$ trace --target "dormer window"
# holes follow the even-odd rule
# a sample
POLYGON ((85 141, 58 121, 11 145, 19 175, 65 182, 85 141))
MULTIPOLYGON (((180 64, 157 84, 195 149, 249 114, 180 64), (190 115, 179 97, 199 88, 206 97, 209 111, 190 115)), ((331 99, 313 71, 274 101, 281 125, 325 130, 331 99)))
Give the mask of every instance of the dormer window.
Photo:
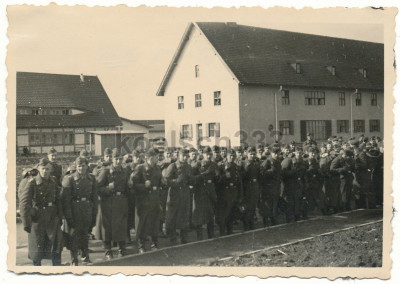
POLYGON ((336 67, 334 66, 327 66, 327 69, 331 74, 333 76, 337 75, 336 74, 336 67))
POLYGON ((195 77, 198 78, 199 76, 199 65, 195 65, 195 77))
POLYGON ((367 69, 363 68, 359 69, 358 69, 361 74, 362 74, 364 78, 367 78, 367 69))
POLYGON ((290 64, 294 70, 295 70, 296 74, 301 74, 301 67, 300 63, 294 63, 290 64))

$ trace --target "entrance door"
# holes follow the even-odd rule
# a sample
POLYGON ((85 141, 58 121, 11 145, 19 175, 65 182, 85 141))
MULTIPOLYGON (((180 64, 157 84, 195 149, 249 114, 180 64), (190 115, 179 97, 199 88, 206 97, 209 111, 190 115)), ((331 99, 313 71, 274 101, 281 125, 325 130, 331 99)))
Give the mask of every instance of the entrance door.
POLYGON ((313 139, 317 141, 326 140, 330 137, 332 133, 332 129, 331 122, 330 120, 302 120, 301 122, 300 120, 301 134, 301 141, 305 141, 307 137, 306 136, 307 133, 311 133, 313 135, 313 139))

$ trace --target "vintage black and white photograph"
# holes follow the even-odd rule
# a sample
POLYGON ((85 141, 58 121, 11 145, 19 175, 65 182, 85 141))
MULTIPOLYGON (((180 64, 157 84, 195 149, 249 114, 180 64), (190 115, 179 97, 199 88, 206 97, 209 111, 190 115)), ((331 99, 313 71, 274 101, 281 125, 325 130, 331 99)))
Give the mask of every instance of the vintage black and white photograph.
POLYGON ((196 274, 247 275, 245 268, 267 275, 306 275, 310 270, 294 274, 295 268, 316 268, 310 275, 327 276, 326 267, 334 276, 369 277, 388 277, 390 266, 392 201, 391 196, 391 161, 384 151, 392 142, 393 67, 394 21, 395 9, 273 9, 180 8, 59 6, 52 4, 47 6, 11 6, 7 7, 9 44, 7 57, 8 81, 9 170, 8 175, 9 269, 18 272, 82 272, 138 274, 144 271, 189 274, 191 268, 207 268, 196 274), (361 268, 365 270, 348 270, 344 268, 361 268))

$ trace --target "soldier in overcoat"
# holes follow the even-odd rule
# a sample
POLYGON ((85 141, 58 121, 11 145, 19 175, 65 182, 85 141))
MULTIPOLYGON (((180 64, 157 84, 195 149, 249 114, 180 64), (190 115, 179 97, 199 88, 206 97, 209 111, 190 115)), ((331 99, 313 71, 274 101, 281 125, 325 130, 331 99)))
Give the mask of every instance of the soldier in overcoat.
POLYGON ((128 178, 129 178, 127 170, 122 167, 122 157, 119 149, 114 148, 112 152, 112 164, 108 167, 102 168, 96 178, 98 186, 98 193, 100 197, 101 222, 102 230, 101 240, 103 240, 106 258, 109 259, 113 258, 113 253, 111 249, 112 241, 117 242, 119 247, 119 255, 122 256, 126 255, 126 236, 128 220, 128 200, 127 196, 128 192, 128 178))
POLYGON ((240 203, 243 197, 243 194, 241 178, 241 171, 239 167, 235 162, 236 158, 236 154, 233 149, 229 149, 227 153, 226 160, 224 166, 220 175, 220 183, 222 188, 220 198, 219 207, 216 209, 220 212, 216 215, 218 216, 217 222, 219 226, 220 235, 222 236, 228 234, 228 235, 233 233, 233 223, 235 220, 234 210, 240 203))
POLYGON ((264 186, 261 192, 260 202, 259 206, 260 212, 263 218, 263 223, 264 227, 267 226, 267 219, 270 219, 272 225, 275 225, 277 223, 278 213, 278 203, 281 193, 280 187, 281 181, 281 163, 278 158, 279 152, 280 154, 280 149, 278 145, 274 145, 276 146, 272 146, 269 157, 262 162, 261 167, 261 178, 263 182, 264 186))
POLYGON ((203 158, 199 170, 200 177, 194 190, 193 205, 193 213, 192 218, 193 224, 196 228, 197 237, 198 241, 203 239, 202 227, 205 223, 207 226, 207 234, 208 238, 214 238, 214 228, 215 206, 217 199, 215 183, 218 173, 218 166, 211 160, 212 156, 212 152, 210 147, 205 147, 203 151, 203 158))
POLYGON ((260 164, 256 157, 256 150, 254 147, 250 147, 247 151, 247 158, 243 166, 243 204, 244 208, 243 225, 245 231, 254 229, 254 218, 256 210, 260 195, 260 188, 259 184, 260 180, 260 164))
POLYGON ((60 197, 60 190, 56 178, 50 175, 51 167, 47 158, 42 158, 37 166, 38 174, 29 178, 30 179, 19 188, 20 213, 24 229, 28 234, 29 249, 28 256, 33 262, 33 265, 40 266, 42 259, 52 259, 52 264, 55 266, 61 265, 61 254, 63 241, 61 228, 62 212, 60 197))
POLYGON ((176 229, 180 230, 180 237, 181 243, 187 243, 187 233, 189 228, 190 198, 191 197, 189 185, 192 184, 191 167, 186 161, 187 155, 187 150, 181 149, 178 155, 178 160, 167 167, 164 176, 168 186, 168 195, 166 203, 166 230, 172 244, 176 244, 176 229))
POLYGON ((350 210, 350 199, 352 192, 354 166, 353 153, 350 149, 347 149, 342 152, 342 154, 338 156, 332 161, 330 170, 334 172, 336 178, 336 182, 339 182, 340 186, 340 195, 341 193, 340 208, 342 210, 350 210))
POLYGON ((136 224, 136 235, 139 253, 143 253, 145 250, 145 242, 148 236, 150 236, 152 241, 151 246, 152 250, 158 249, 158 235, 161 211, 160 200, 160 190, 162 190, 162 176, 160 167, 157 165, 158 157, 158 153, 153 149, 148 150, 144 156, 145 162, 137 166, 131 177, 136 196, 136 214, 138 218, 138 222, 136 224))
POLYGON ((95 225, 98 206, 98 200, 96 180, 94 176, 88 173, 87 159, 79 157, 75 161, 76 171, 73 173, 64 177, 62 184, 62 191, 61 196, 63 212, 66 222, 64 229, 65 232, 70 235, 71 241, 71 253, 72 265, 78 265, 78 250, 81 250, 82 254, 82 261, 85 263, 90 263, 88 243, 88 239, 87 235, 95 225))

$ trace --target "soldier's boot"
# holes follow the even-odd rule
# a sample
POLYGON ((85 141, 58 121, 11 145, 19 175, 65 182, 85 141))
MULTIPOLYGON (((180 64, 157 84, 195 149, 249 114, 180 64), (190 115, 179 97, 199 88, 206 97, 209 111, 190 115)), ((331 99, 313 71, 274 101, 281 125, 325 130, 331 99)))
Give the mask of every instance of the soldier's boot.
POLYGON ((61 266, 61 253, 53 253, 52 256, 52 265, 55 266, 61 266))
POLYGON ((145 240, 142 238, 138 238, 137 240, 138 250, 140 254, 143 254, 145 251, 145 240))
POLYGON ((113 253, 111 249, 109 249, 105 251, 105 256, 107 260, 109 260, 113 259, 113 253))
POLYGON ((214 222, 212 221, 208 223, 207 226, 207 235, 209 239, 214 238, 214 222))
POLYGON ((33 260, 33 265, 36 266, 41 266, 41 260, 40 259, 38 260, 33 260))
POLYGON ((203 238, 203 233, 202 226, 200 225, 198 226, 196 226, 197 241, 198 240, 202 240, 203 238))
POLYGON ((181 229, 180 232, 180 236, 181 244, 185 244, 189 241, 187 241, 187 236, 188 230, 186 229, 181 229))
POLYGON ((226 235, 226 231, 225 228, 226 228, 225 224, 221 223, 219 225, 219 230, 220 236, 222 236, 226 235))
POLYGON ((124 241, 120 241, 118 242, 119 248, 118 255, 121 256, 125 256, 127 254, 126 247, 126 242, 124 241))
POLYGON ((153 251, 157 250, 159 249, 158 240, 157 238, 153 238, 152 240, 151 249, 153 251))
POLYGON ((71 249, 71 266, 78 266, 79 261, 78 260, 78 252, 76 251, 72 251, 71 249))
POLYGON ((263 227, 267 227, 268 224, 267 219, 268 218, 264 217, 262 218, 263 222, 263 227))
POLYGON ((86 264, 91 263, 91 261, 89 255, 89 249, 86 249, 82 250, 82 255, 81 257, 82 263, 86 264))

